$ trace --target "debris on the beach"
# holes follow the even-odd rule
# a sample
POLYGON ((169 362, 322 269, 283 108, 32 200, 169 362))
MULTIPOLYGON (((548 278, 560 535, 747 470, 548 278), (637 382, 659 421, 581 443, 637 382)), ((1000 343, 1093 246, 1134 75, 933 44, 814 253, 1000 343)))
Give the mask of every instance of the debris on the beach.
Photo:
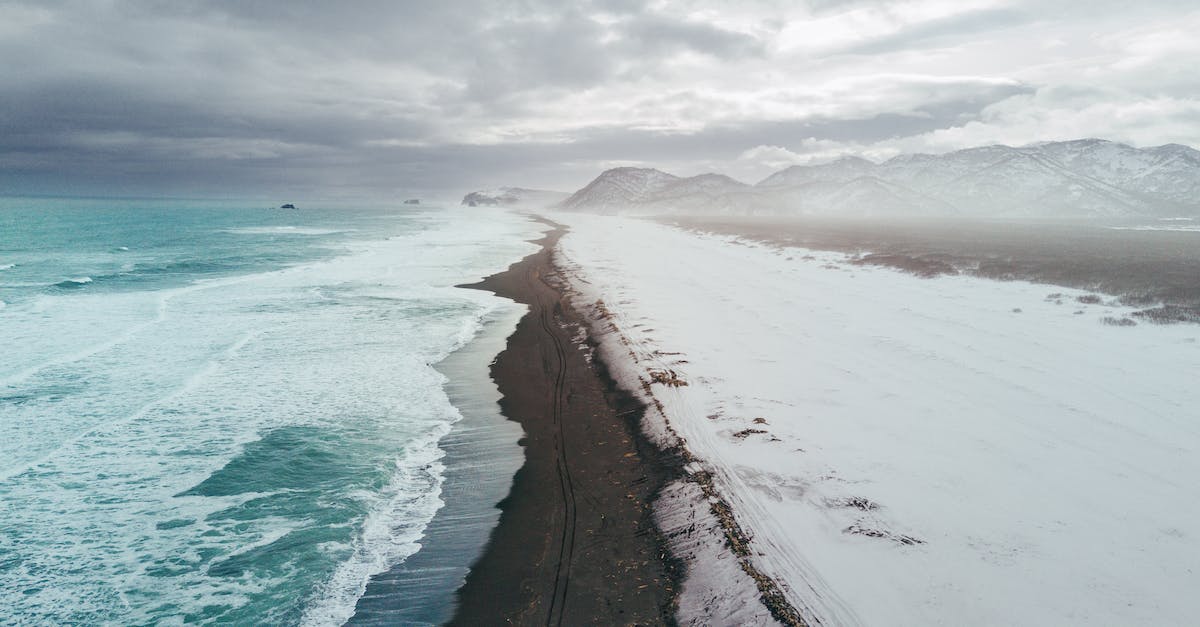
POLYGON ((1158 307, 1134 312, 1132 315, 1149 322, 1157 324, 1200 323, 1200 307, 1189 307, 1177 305, 1163 305, 1158 307))
POLYGON ((913 545, 924 544, 924 541, 909 535, 902 534, 898 534, 885 530, 871 527, 864 525, 861 521, 853 524, 843 529, 843 533, 854 535, 861 535, 874 538, 885 539, 891 540, 903 545, 913 545))
POLYGON ((652 382, 667 385, 673 387, 680 387, 689 385, 686 381, 678 377, 676 372, 668 370, 657 370, 648 372, 652 382))
POLYGON ((829 499, 825 502, 831 507, 838 508, 850 508, 857 509, 861 511, 870 511, 878 509, 879 505, 867 498, 854 496, 855 497, 846 497, 833 499, 829 499))

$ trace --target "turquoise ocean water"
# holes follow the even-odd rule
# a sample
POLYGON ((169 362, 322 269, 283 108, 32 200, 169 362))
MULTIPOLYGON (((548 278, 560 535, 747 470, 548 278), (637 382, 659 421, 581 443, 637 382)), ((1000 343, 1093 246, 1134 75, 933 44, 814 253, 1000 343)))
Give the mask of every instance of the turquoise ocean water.
MULTIPOLYGON (((398 568, 422 547, 425 531, 449 493, 442 443, 464 416, 446 393, 447 378, 434 366, 487 330, 506 336, 521 308, 489 293, 452 287, 498 271, 532 251, 537 228, 526 219, 503 212, 451 209, 287 210, 146 203, 4 200, 0 205, 0 591, 0 624, 340 624, 350 617, 370 578, 398 568)), ((491 355, 478 351, 471 366, 480 380, 491 355)))

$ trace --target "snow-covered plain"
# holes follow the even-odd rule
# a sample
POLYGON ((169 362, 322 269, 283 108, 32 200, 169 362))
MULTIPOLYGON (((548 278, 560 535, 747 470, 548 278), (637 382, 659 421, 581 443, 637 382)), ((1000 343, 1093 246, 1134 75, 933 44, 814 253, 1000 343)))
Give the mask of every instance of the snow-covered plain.
MULTIPOLYGON (((1200 420, 1200 325, 1118 327, 1101 322, 1130 312, 1118 305, 1079 303, 1080 291, 1020 282, 996 282, 967 277, 917 278, 888 268, 849 266, 839 254, 753 244, 724 236, 700 235, 632 218, 554 214, 571 229, 560 243, 559 261, 582 306, 601 301, 615 330, 605 341, 629 358, 610 365, 629 382, 641 379, 664 408, 668 423, 698 458, 751 537, 755 566, 776 580, 809 621, 828 625, 1193 624, 1200 613, 1200 420), (687 386, 651 382, 656 371, 676 374, 687 386)), ((692 564, 690 577, 702 578, 712 565, 692 564)), ((683 613, 703 610, 684 601, 683 613)))

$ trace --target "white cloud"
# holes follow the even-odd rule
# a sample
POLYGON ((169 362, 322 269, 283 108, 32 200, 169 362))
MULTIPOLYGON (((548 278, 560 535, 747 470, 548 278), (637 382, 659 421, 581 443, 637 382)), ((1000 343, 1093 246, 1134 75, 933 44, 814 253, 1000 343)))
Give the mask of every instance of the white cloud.
POLYGON ((791 148, 785 148, 780 146, 760 145, 745 151, 738 156, 737 160, 747 165, 757 166, 764 172, 776 171, 792 165, 805 165, 829 161, 848 155, 862 153, 865 149, 861 145, 845 142, 807 138, 791 148))
POLYGON ((967 146, 995 143, 1019 144, 1097 136, 1142 146, 1156 145, 1171 142, 1200 145, 1200 100, 1163 97, 1148 97, 1127 93, 1112 94, 1101 101, 1086 102, 1078 98, 1060 98, 1055 95, 1058 90, 1044 89, 1033 95, 1016 96, 985 109, 981 118, 963 125, 935 131, 894 143, 910 150, 929 150, 937 152, 967 146))

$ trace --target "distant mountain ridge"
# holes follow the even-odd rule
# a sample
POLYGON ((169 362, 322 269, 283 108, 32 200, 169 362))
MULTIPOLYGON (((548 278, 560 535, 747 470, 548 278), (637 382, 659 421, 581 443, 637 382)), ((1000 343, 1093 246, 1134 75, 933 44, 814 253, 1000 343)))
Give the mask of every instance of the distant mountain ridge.
POLYGON ((846 157, 824 164, 790 166, 751 186, 717 173, 682 178, 655 169, 622 167, 608 170, 557 205, 560 209, 597 212, 736 214, 879 216, 1048 217, 1169 217, 1200 214, 1200 151, 1177 144, 1141 149, 1107 140, 1087 139, 1015 147, 999 145, 971 148, 943 154, 906 154, 878 163, 857 157, 846 157))
POLYGON ((619 210, 631 206, 668 210, 673 208, 682 209, 729 205, 730 196, 749 191, 752 187, 721 174, 704 174, 687 178, 678 177, 655 169, 623 167, 606 171, 585 187, 561 202, 557 207, 570 210, 605 211, 619 210))
POLYGON ((527 206, 533 208, 544 208, 559 202, 568 197, 569 193, 547 190, 522 188, 518 187, 502 187, 497 189, 471 192, 465 195, 460 204, 466 206, 527 206))

